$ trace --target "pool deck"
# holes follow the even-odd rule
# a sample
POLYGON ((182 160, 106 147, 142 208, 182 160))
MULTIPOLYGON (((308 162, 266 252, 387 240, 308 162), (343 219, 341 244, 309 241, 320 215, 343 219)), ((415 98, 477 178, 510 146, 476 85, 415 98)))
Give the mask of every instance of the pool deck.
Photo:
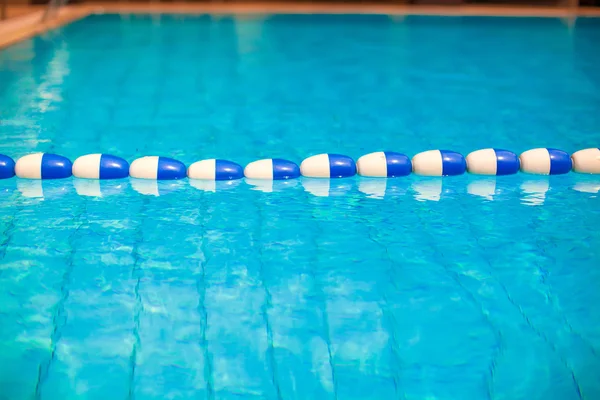
POLYGON ((446 6, 432 5, 384 4, 349 4, 275 3, 148 3, 141 4, 131 3, 88 3, 63 7, 57 15, 49 21, 41 23, 44 8, 37 6, 19 6, 13 10, 9 7, 7 20, 0 22, 0 48, 5 47, 84 17, 90 14, 115 13, 130 14, 134 13, 153 14, 159 13, 178 14, 268 14, 273 13, 286 14, 378 14, 399 16, 410 15, 475 16, 549 17, 571 19, 580 16, 593 16, 600 17, 600 8, 558 7, 531 7, 500 5, 450 5, 446 6))

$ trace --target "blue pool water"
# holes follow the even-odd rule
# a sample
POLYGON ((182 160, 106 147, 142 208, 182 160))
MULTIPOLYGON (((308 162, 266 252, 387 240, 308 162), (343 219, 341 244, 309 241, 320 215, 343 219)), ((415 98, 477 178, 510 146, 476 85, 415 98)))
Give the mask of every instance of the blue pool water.
MULTIPOLYGON (((70 179, 42 182, 13 179, 0 181, 0 399, 419 399, 594 400, 600 396, 600 178, 573 174, 548 178, 520 174, 496 179, 480 177, 316 180, 302 179, 276 184, 241 181, 217 184, 144 182, 128 179, 101 183, 70 179)), ((54 152, 73 159, 86 153, 105 152, 131 159, 144 155, 167 155, 187 163, 217 156, 244 164, 262 157, 281 157, 297 161, 320 152, 338 152, 356 158, 371 151, 394 150, 410 155, 436 147, 466 152, 496 146, 519 153, 533 147, 554 147, 570 152, 600 145, 600 19, 578 19, 574 25, 557 19, 470 18, 358 16, 104 16, 88 18, 0 51, 0 152, 16 158, 34 151, 54 152)))

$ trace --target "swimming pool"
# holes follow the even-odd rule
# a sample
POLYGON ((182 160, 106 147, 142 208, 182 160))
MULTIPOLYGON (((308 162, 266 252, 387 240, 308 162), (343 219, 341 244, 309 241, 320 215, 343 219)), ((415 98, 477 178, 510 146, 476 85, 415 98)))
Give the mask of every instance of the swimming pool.
MULTIPOLYGON (((600 231, 600 178, 573 173, 549 178, 523 174, 494 178, 467 175, 445 178, 350 179, 273 182, 240 181, 212 184, 126 180, 102 182, 100 198, 77 178, 52 181, 0 180, 0 399, 480 399, 594 399, 600 397, 600 231)), ((135 16, 95 15, 0 51, 0 152, 16 157, 36 151, 54 152, 71 158, 100 151, 131 159, 155 154, 178 158, 187 165, 201 158, 222 157, 244 164, 262 157, 280 157, 297 161, 320 152, 338 152, 355 157, 385 148, 413 155, 426 149, 447 148, 464 153, 493 146, 519 152, 535 147, 555 147, 570 152, 600 144, 600 54, 593 49, 600 39, 600 19, 580 18, 572 27, 559 19, 337 15, 215 16, 135 16)))

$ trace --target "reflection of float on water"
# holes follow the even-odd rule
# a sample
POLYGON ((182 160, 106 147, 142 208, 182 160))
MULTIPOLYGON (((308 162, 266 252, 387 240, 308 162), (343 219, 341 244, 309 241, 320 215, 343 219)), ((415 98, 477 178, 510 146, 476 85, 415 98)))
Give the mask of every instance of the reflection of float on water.
POLYGON ((414 192, 414 196, 417 201, 440 201, 443 188, 443 178, 431 178, 429 179, 413 181, 411 187, 414 192))
POLYGON ((131 178, 130 180, 131 186, 135 191, 143 195, 156 196, 160 196, 168 194, 173 192, 181 188, 184 184, 184 182, 180 180, 167 180, 161 181, 157 180, 141 179, 131 178))
POLYGON ((315 196, 320 197, 340 196, 345 194, 350 191, 354 180, 352 179, 337 179, 315 178, 309 178, 303 177, 301 181, 305 191, 315 196))
POLYGON ((235 188, 240 184, 241 180, 230 180, 222 181, 208 180, 194 179, 190 179, 189 184, 196 189, 206 192, 213 192, 223 191, 235 188))
POLYGON ((55 197, 59 197, 65 194, 69 191, 70 180, 59 180, 17 179, 16 182, 17 189, 23 197, 32 198, 50 199, 55 197))
POLYGON ((297 186, 297 180, 278 180, 256 179, 252 179, 246 178, 245 181, 247 184, 251 186, 251 190, 255 190, 267 193, 278 192, 290 188, 297 186))
POLYGON ((369 198, 382 199, 387 196, 402 195, 406 193, 407 180, 391 178, 387 179, 383 178, 378 178, 358 177, 358 190, 369 198))
POLYGON ((73 184, 78 195, 89 197, 104 197, 122 193, 126 185, 127 180, 108 180, 86 179, 73 178, 73 184))
POLYGON ((600 192, 600 181, 584 181, 580 182, 574 183, 573 190, 584 193, 590 193, 594 194, 600 192))
POLYGON ((488 178, 486 179, 478 179, 471 182, 467 185, 467 193, 472 195, 481 197, 487 200, 492 201, 496 193, 496 178, 488 178))
POLYGON ((546 194, 550 187, 549 180, 548 178, 542 178, 538 179, 533 179, 524 181, 520 186, 520 188, 524 196, 523 196, 521 200, 524 205, 534 206, 543 205, 546 198, 546 194))
POLYGON ((366 195, 370 198, 382 199, 386 195, 387 179, 377 178, 359 178, 358 183, 358 190, 366 195))

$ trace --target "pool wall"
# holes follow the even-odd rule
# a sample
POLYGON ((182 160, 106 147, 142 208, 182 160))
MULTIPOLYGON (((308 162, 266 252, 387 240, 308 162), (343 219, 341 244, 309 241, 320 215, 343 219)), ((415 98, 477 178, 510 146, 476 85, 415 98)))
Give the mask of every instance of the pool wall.
POLYGON ((561 6, 552 7, 544 6, 538 7, 499 5, 463 5, 457 6, 393 4, 325 4, 303 3, 260 3, 173 3, 169 4, 161 3, 142 4, 130 3, 89 3, 63 6, 54 19, 41 23, 44 11, 35 11, 23 16, 0 22, 0 49, 6 47, 93 14, 290 14, 377 14, 398 17, 410 15, 463 16, 545 17, 570 19, 581 16, 600 16, 600 7, 581 7, 561 6))

